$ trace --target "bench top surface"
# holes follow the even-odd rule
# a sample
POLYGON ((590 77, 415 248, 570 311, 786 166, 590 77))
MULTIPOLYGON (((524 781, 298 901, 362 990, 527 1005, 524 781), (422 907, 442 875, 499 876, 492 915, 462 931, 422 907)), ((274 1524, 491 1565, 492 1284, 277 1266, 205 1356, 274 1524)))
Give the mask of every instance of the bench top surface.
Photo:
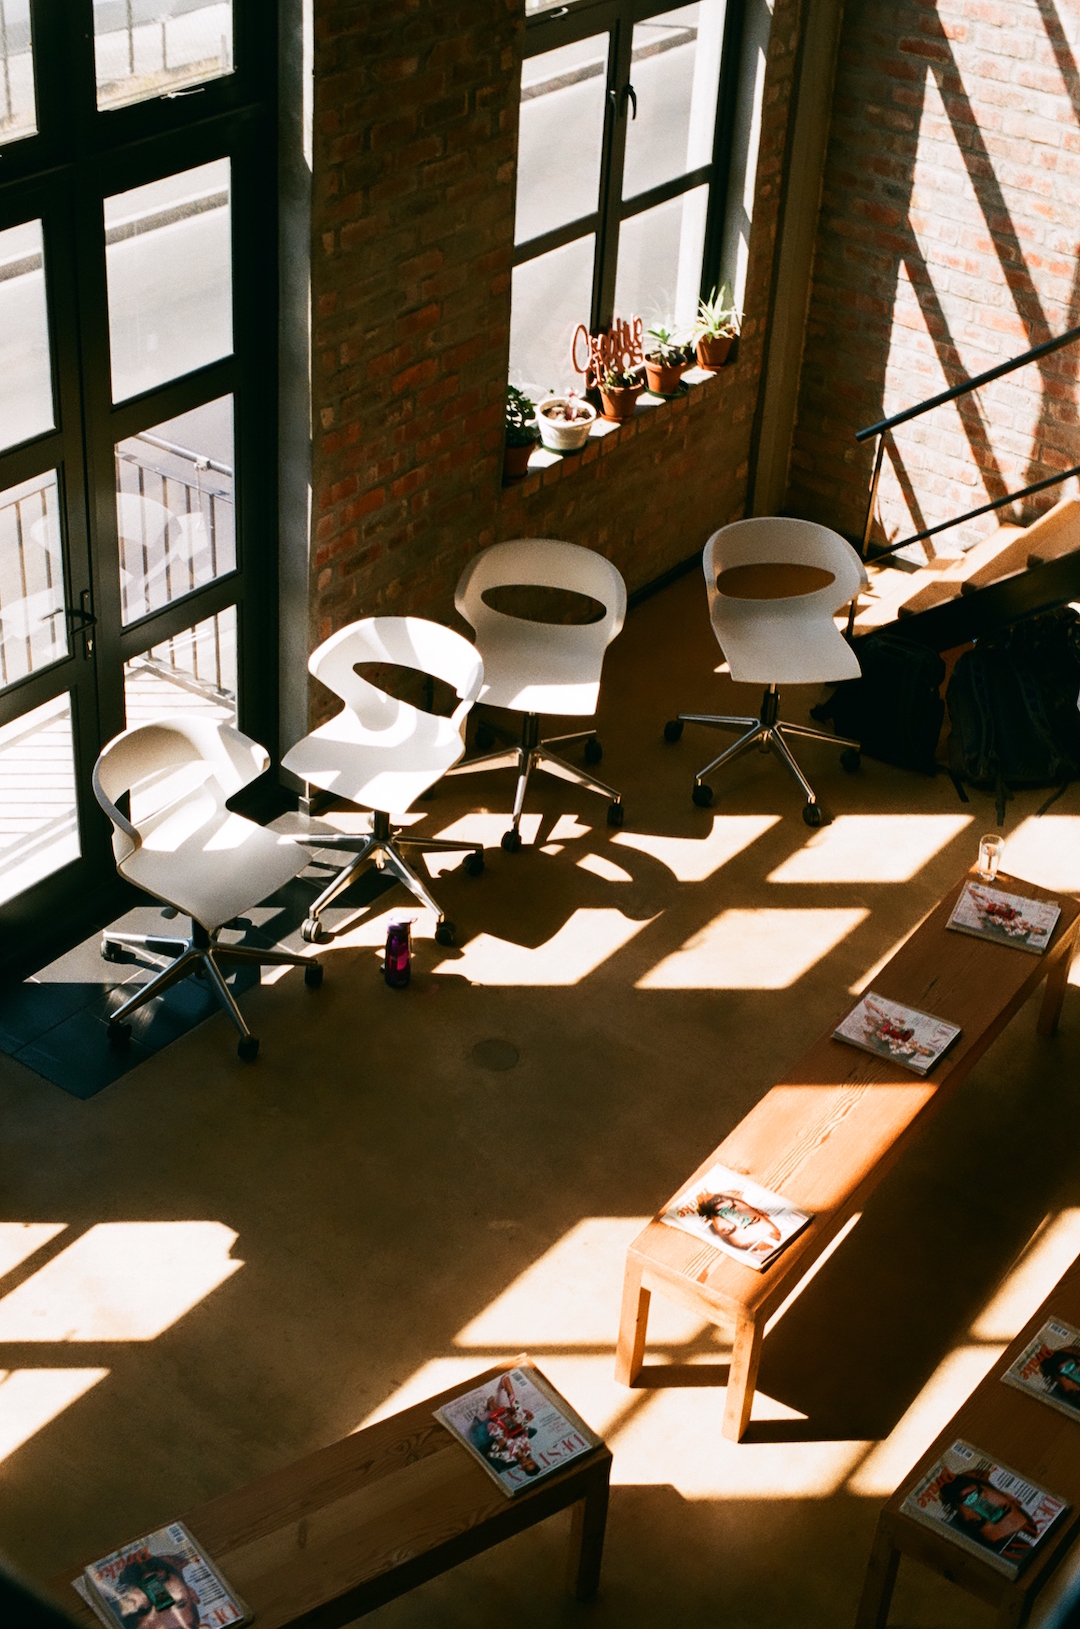
MULTIPOLYGON (((698 1295, 736 1313, 777 1305, 790 1279, 801 1275, 840 1224, 871 1192, 911 1136, 948 1097, 1060 957, 1069 955, 1080 924, 1080 903, 1069 897, 999 873, 997 886, 1036 899, 1057 901, 1062 909, 1052 938, 1042 957, 945 928, 969 872, 964 875, 871 981, 874 992, 961 1026, 962 1034, 928 1076, 920 1077, 895 1062, 862 1051, 832 1037, 833 1025, 706 1158, 668 1203, 718 1162, 779 1193, 813 1217, 811 1221, 762 1272, 654 1218, 632 1243, 629 1251, 651 1272, 673 1284, 689 1279, 698 1295)), ((856 1003, 851 996, 836 1016, 837 1024, 856 1003)))
MULTIPOLYGON (((439 1548, 513 1510, 513 1529, 530 1525, 529 1505, 550 1503, 553 1489, 563 1487, 571 1504, 581 1478, 612 1458, 604 1445, 510 1499, 433 1414, 434 1409, 515 1366, 506 1361, 413 1406, 184 1514, 181 1518, 255 1616, 257 1629, 277 1629, 421 1556, 439 1548)), ((73 1617, 89 1629, 100 1629, 99 1621, 70 1586, 94 1555, 69 1568, 53 1583, 53 1592, 73 1617)))

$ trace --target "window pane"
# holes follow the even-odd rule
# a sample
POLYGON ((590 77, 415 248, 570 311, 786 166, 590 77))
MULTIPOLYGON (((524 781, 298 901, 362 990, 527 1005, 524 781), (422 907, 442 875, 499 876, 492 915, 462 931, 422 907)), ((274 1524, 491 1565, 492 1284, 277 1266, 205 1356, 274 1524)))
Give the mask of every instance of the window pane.
POLYGON ((232 0, 208 3, 204 0, 94 0, 95 53, 98 109, 108 109, 155 97, 232 72, 232 0))
POLYGON ((232 571, 236 568, 233 465, 233 401, 228 395, 125 440, 116 446, 116 477, 122 619, 125 625, 232 571))
POLYGON ((0 143, 7 143, 36 133, 36 103, 29 0, 0 0, 0 65, 2 72, 0 83, 0 143))
POLYGON ((641 315, 647 328, 663 325, 684 336, 693 324, 699 296, 709 187, 702 186, 621 223, 615 305, 618 316, 641 315))
POLYGON ((711 162, 720 67, 725 0, 702 0, 635 25, 631 77, 638 99, 637 118, 628 120, 623 195, 626 199, 711 162))
POLYGON ((510 358, 510 379, 535 397, 572 385, 582 391, 584 380, 573 372, 571 357, 572 336, 579 322, 589 326, 595 238, 591 235, 521 265, 513 271, 510 358))
POLYGON ((55 470, 0 493, 0 689, 55 662, 68 654, 57 481, 55 470))
POLYGON ((519 244, 597 210, 606 89, 608 38, 607 33, 524 60, 522 78, 515 236, 519 244))
POLYGON ((0 728, 0 903, 5 902, 80 856, 78 830, 70 697, 62 695, 0 728))
POLYGON ((230 607, 153 647, 124 664, 126 723, 129 728, 181 711, 199 710, 205 716, 235 723, 237 687, 236 638, 236 607, 230 607))
POLYGON ((104 200, 113 400, 125 399, 231 354, 232 336, 229 159, 222 159, 104 200))
POLYGON ((0 447, 9 447, 28 440, 55 427, 41 224, 39 220, 0 231, 0 447))

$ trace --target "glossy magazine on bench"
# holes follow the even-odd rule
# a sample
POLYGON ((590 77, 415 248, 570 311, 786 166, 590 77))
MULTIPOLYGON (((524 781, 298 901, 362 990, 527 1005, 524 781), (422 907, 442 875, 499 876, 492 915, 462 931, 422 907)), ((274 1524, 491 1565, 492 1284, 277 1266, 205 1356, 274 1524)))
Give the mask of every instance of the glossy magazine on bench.
POLYGON ((666 1224, 688 1233, 750 1267, 762 1271, 795 1234, 811 1219, 791 1204, 788 1200, 721 1164, 716 1164, 675 1198, 659 1219, 666 1224))
POLYGON ((1003 1382, 1038 1398, 1071 1418, 1080 1420, 1080 1330, 1050 1318, 1002 1377, 1003 1382))
POLYGON ((435 1410, 433 1416, 461 1442, 509 1497, 521 1492, 602 1445, 602 1439, 596 1436, 565 1400, 525 1356, 506 1371, 435 1410))
POLYGON ((887 999, 871 990, 833 1032, 834 1037, 875 1055, 892 1060, 920 1075, 928 1074, 961 1033, 958 1027, 943 1020, 887 999))
POLYGON ((981 939, 1009 945, 1036 955, 1043 955, 1061 913, 1057 903, 1036 900, 1002 891, 980 883, 970 882, 965 885, 947 924, 948 928, 981 939))
POLYGON ((108 1629, 129 1629, 151 1622, 155 1629, 224 1629, 247 1622, 250 1614, 182 1523, 177 1522, 129 1543, 86 1568, 72 1585, 108 1629))
POLYGON ((904 1499, 901 1511, 988 1562, 995 1570, 1014 1580, 1069 1504, 963 1441, 957 1440, 904 1499))

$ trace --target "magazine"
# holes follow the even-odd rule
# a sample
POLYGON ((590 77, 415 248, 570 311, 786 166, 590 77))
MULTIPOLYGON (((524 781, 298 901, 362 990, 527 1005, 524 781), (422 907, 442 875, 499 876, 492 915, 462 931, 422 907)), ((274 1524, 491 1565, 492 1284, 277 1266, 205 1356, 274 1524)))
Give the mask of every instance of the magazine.
POLYGON ((721 1164, 716 1164, 679 1194, 661 1216, 661 1222, 688 1233, 747 1266, 762 1271, 796 1233, 811 1219, 786 1199, 721 1164))
POLYGON ((1067 1503, 961 1440, 955 1441, 903 1501, 902 1511, 927 1526, 946 1533, 957 1544, 980 1557, 1009 1578, 1015 1578, 1051 1528, 1069 1507, 1067 1503))
POLYGON ((1051 1318, 1043 1326, 1002 1378, 1005 1383, 1036 1397, 1074 1419, 1080 1419, 1080 1330, 1051 1318))
POLYGON ((525 1356, 508 1370, 437 1409, 433 1414, 473 1455, 509 1497, 515 1495, 602 1445, 601 1441, 525 1356))
POLYGON ((250 1615, 182 1523, 177 1522, 132 1542, 85 1568, 82 1575, 73 1586, 109 1629, 221 1629, 246 1622, 250 1615))
POLYGON ((948 928, 982 939, 1009 945, 1040 956, 1046 949, 1060 914, 1060 906, 1053 902, 1036 900, 1002 891, 980 883, 970 882, 965 885, 947 924, 948 928))
POLYGON ((876 1055, 890 1059, 920 1075, 925 1075, 932 1069, 961 1033, 959 1027, 938 1018, 889 1000, 871 991, 866 994, 855 1008, 833 1032, 834 1037, 876 1055))

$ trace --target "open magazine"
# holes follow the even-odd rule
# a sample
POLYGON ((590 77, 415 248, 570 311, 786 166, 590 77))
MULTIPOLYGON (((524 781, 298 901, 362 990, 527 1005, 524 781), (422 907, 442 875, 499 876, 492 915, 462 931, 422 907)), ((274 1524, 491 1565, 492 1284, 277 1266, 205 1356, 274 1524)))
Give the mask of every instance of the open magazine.
POLYGON ((750 1267, 761 1271, 811 1218, 786 1199, 721 1164, 716 1164, 679 1194, 661 1216, 661 1222, 688 1233, 750 1267))
POLYGON ((958 1026, 887 999, 872 991, 867 993, 853 1010, 833 1032, 834 1037, 870 1053, 890 1059, 920 1075, 925 1075, 932 1069, 961 1033, 958 1026))
POLYGON ((947 925, 951 929, 988 941, 1006 944, 1040 956, 1045 951, 1060 915, 1060 906, 1053 902, 1036 900, 1002 891, 980 883, 968 882, 963 889, 947 925))
POLYGON ((223 1629, 246 1622, 250 1614, 182 1523, 177 1522, 136 1540, 87 1567, 72 1585, 108 1629, 143 1629, 152 1623, 154 1629, 223 1629))
POLYGON ((945 1534, 957 1544, 980 1557, 1009 1578, 1014 1578, 1068 1508, 1068 1503, 995 1461, 968 1443, 958 1439, 903 1500, 902 1511, 927 1526, 945 1534))
POLYGON ((435 1410, 433 1416, 461 1442, 511 1498, 603 1444, 565 1400, 527 1358, 522 1358, 510 1369, 435 1410))
POLYGON ((1080 1330, 1050 1318, 1002 1377, 1005 1383, 1036 1397, 1074 1419, 1080 1419, 1080 1330))

